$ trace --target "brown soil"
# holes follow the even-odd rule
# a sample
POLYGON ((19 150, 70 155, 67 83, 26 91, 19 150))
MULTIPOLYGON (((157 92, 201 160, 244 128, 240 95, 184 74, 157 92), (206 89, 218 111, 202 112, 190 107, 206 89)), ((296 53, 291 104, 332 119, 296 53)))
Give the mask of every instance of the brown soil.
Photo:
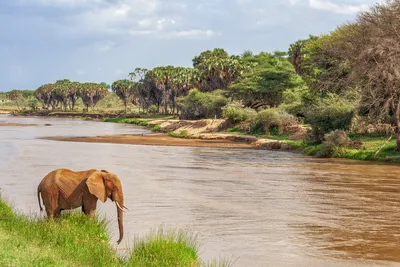
POLYGON ((232 148, 255 148, 251 144, 242 142, 237 142, 230 140, 209 140, 199 139, 179 138, 171 137, 167 135, 163 134, 150 134, 146 135, 124 135, 108 136, 86 137, 53 137, 43 138, 43 139, 60 141, 81 142, 104 143, 124 144, 141 145, 173 146, 207 147, 232 148))
POLYGON ((11 123, 4 123, 0 122, 0 127, 3 126, 37 126, 37 124, 27 124, 11 123))

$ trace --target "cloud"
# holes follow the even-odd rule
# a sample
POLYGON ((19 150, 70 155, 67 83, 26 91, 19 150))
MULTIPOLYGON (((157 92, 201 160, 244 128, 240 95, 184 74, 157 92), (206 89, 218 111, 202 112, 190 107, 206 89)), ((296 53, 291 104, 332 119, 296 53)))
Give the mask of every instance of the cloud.
POLYGON ((109 41, 99 41, 94 44, 95 49, 100 52, 106 52, 112 49, 116 44, 115 42, 109 41))
POLYGON ((91 6, 100 4, 106 2, 105 0, 21 0, 17 0, 19 3, 27 5, 37 5, 61 7, 74 7, 91 6))
MULTIPOLYGON (((19 0, 28 5, 37 4, 35 5, 50 6, 65 11, 65 7, 75 7, 74 12, 64 13, 64 16, 56 18, 59 24, 59 28, 67 35, 71 37, 80 37, 90 35, 100 36, 104 38, 114 38, 117 36, 151 36, 157 38, 208 38, 216 35, 213 29, 202 29, 196 25, 187 25, 188 16, 187 5, 179 0, 161 1, 163 0, 120 0, 116 1, 104 0, 34 0, 31 3, 26 0, 19 0)), ((100 51, 108 51, 112 47, 101 45, 100 51)))
POLYGON ((212 37, 216 35, 222 35, 219 33, 217 33, 209 29, 210 30, 203 30, 194 29, 190 30, 174 31, 170 33, 165 37, 171 38, 175 37, 182 38, 197 39, 207 37, 212 37))
POLYGON ((327 1, 319 0, 309 0, 309 3, 310 7, 315 9, 333 12, 333 13, 348 14, 352 14, 357 13, 361 11, 367 10, 370 6, 367 4, 352 5, 348 4, 338 4, 327 1))

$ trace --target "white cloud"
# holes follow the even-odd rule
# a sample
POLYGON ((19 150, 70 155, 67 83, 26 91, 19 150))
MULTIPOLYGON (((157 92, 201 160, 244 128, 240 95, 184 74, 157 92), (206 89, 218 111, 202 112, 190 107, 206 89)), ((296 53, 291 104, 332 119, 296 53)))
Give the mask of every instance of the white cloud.
POLYGON ((72 7, 87 6, 91 5, 91 6, 104 3, 107 2, 104 0, 19 0, 20 3, 25 4, 38 4, 48 6, 63 6, 72 7))
MULTIPOLYGON (((87 3, 92 2, 93 5, 83 8, 79 12, 75 12, 66 18, 69 27, 72 33, 79 35, 90 34, 98 34, 104 36, 110 35, 133 36, 148 36, 174 38, 206 38, 216 35, 213 31, 209 29, 202 30, 192 25, 190 26, 185 25, 184 16, 187 16, 186 5, 177 0, 173 1, 151 0, 121 0, 112 2, 104 0, 82 0, 87 3)), ((51 4, 49 2, 67 5, 78 5, 79 0, 34 0, 37 2, 51 4)), ((98 46, 97 50, 105 52, 112 48, 103 44, 98 46)))
POLYGON ((102 42, 96 42, 95 45, 94 44, 96 50, 102 52, 106 52, 111 50, 116 44, 115 42, 108 41, 104 41, 102 42))
POLYGON ((207 30, 192 29, 190 30, 174 31, 166 35, 167 38, 176 37, 182 38, 195 39, 207 37, 211 37, 217 35, 221 35, 209 29, 207 30))
POLYGON ((367 10, 370 6, 367 4, 352 5, 346 4, 336 4, 328 1, 318 0, 309 0, 309 4, 311 8, 328 11, 335 13, 346 14, 352 14, 357 13, 361 11, 367 10))

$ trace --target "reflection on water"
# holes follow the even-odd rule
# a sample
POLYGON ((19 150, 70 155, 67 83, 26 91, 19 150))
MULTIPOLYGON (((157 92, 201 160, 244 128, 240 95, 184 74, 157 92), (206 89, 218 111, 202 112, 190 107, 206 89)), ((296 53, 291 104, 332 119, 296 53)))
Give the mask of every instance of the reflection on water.
MULTIPOLYGON (((25 212, 39 212, 36 196, 36 187, 42 177, 55 168, 68 168, 78 170, 94 168, 105 169, 115 173, 121 178, 127 206, 131 209, 125 216, 126 239, 117 247, 123 249, 131 244, 134 235, 142 236, 162 224, 167 227, 178 227, 198 233, 201 241, 201 257, 206 260, 221 257, 237 259, 235 266, 396 266, 400 261, 399 234, 399 192, 400 182, 397 176, 400 167, 336 160, 318 160, 287 152, 193 147, 166 147, 64 142, 35 139, 42 136, 74 136, 143 133, 148 132, 135 126, 66 119, 30 118, 18 118, 0 115, 0 120, 39 124, 33 127, 0 127, 0 158, 4 164, 0 166, 0 186, 16 208, 25 212), (43 126, 49 122, 53 126, 43 126)), ((113 242, 117 241, 116 207, 109 201, 98 205, 99 211, 111 220, 110 230, 113 242)))

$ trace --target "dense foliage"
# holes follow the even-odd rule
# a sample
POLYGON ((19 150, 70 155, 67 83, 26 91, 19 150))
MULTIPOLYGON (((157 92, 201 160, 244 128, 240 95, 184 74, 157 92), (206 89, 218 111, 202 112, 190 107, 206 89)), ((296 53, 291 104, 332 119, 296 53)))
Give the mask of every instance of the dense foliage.
MULTIPOLYGON (((192 67, 168 66, 158 66, 152 69, 137 68, 128 75, 129 79, 124 79, 113 82, 111 89, 121 101, 126 113, 132 103, 141 112, 154 114, 159 113, 177 115, 183 119, 224 118, 248 131, 260 129, 265 132, 275 131, 282 132, 289 125, 299 121, 307 123, 312 127, 312 137, 319 142, 324 141, 325 135, 334 130, 348 130, 357 115, 372 120, 390 123, 396 131, 398 149, 400 149, 400 38, 400 0, 387 0, 359 14, 355 21, 340 26, 332 32, 296 41, 290 45, 288 52, 261 52, 257 55, 247 49, 240 55, 230 55, 222 48, 204 51, 192 59, 192 67)), ((44 109, 55 109, 60 108, 74 110, 78 99, 88 108, 93 107, 108 94, 109 85, 102 83, 79 83, 65 79, 40 86, 34 93, 44 109)), ((20 102, 15 102, 30 94, 25 91, 11 91, 6 101, 14 101, 19 108, 20 102)), ((36 105, 32 101, 31 108, 36 105)))

